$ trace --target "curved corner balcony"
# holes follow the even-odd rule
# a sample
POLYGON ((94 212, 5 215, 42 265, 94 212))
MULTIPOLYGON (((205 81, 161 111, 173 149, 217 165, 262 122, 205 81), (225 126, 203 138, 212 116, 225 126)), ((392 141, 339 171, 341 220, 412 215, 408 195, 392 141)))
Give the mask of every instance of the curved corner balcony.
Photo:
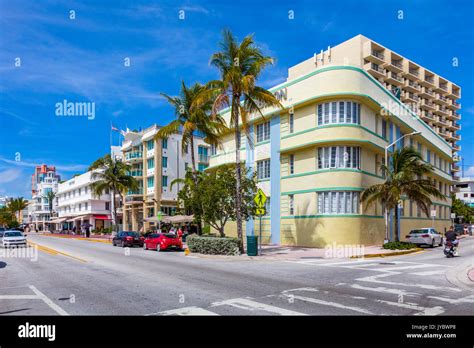
POLYGON ((141 151, 137 151, 135 152, 130 152, 125 154, 125 160, 128 161, 141 161, 143 157, 143 153, 141 151))

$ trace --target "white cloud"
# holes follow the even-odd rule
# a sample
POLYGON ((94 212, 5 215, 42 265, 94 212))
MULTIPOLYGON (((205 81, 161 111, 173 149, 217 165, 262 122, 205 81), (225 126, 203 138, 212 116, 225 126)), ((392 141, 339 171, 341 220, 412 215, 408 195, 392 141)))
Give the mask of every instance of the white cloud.
POLYGON ((1 171, 0 172, 0 184, 10 183, 11 182, 16 180, 21 174, 21 170, 20 169, 10 168, 12 169, 8 169, 1 171))
MULTIPOLYGON (((21 167, 29 167, 33 168, 44 163, 49 163, 52 161, 18 161, 10 160, 3 158, 0 157, 0 161, 2 161, 5 163, 21 167)), ((68 172, 75 171, 82 171, 87 169, 89 165, 78 164, 74 164, 70 165, 58 164, 60 165, 55 164, 56 169, 59 170, 68 172)))

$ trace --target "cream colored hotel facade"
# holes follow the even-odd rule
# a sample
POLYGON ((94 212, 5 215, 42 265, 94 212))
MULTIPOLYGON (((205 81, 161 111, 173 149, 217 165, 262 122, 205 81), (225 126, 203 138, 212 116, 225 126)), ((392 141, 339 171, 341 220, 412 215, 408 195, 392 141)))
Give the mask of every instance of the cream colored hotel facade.
MULTIPOLYGON (((404 199, 400 217, 402 241, 411 228, 434 226, 441 233, 450 223, 450 193, 455 177, 459 135, 459 109, 460 87, 413 62, 361 35, 359 35, 335 47, 330 48, 290 68, 286 82, 270 89, 281 101, 285 110, 264 109, 265 119, 255 115, 251 116, 250 141, 243 135, 241 145, 241 158, 246 166, 257 172, 259 180, 258 185, 270 197, 263 223, 262 234, 264 243, 319 247, 334 243, 345 244, 376 244, 384 240, 384 220, 381 205, 366 209, 359 199, 363 189, 384 180, 379 168, 384 159, 385 147, 403 135, 418 131, 423 133, 401 140, 396 146, 411 146, 421 152, 424 160, 435 166, 434 174, 431 179, 445 196, 446 200, 435 200, 432 209, 437 211, 434 220, 421 212, 416 205, 404 199), (399 87, 400 99, 395 95, 393 89, 399 87)), ((222 148, 211 151, 210 168, 235 161, 235 142, 232 135, 222 139, 222 148)), ((243 224, 247 235, 259 234, 259 222, 251 220, 243 224)), ((235 222, 227 226, 226 234, 231 236, 236 234, 235 222)), ((229 119, 228 109, 223 116, 229 119)))

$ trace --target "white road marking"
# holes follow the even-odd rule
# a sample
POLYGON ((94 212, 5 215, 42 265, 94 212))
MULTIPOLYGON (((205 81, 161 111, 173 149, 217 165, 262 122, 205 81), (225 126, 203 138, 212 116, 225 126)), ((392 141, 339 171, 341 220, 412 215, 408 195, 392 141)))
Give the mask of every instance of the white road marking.
POLYGON ((444 313, 444 308, 439 306, 432 307, 428 307, 428 308, 420 306, 414 303, 404 303, 394 302, 382 300, 374 300, 377 302, 387 304, 393 306, 415 310, 419 311, 413 315, 436 315, 444 313))
POLYGON ((306 315, 306 314, 274 306, 261 303, 245 298, 238 298, 212 303, 211 307, 226 305, 229 305, 238 308, 252 311, 255 310, 261 310, 282 315, 306 315))
POLYGON ((0 300, 18 299, 42 299, 36 295, 0 295, 0 300))
POLYGON ((423 264, 419 265, 412 265, 396 267, 383 267, 385 268, 371 269, 375 271, 387 272, 391 272, 401 270, 413 269, 420 268, 431 267, 431 265, 426 264, 423 264))
POLYGON ((434 271, 430 271, 418 272, 411 273, 409 274, 420 276, 438 275, 444 274, 446 272, 443 270, 438 270, 434 271))
POLYGON ((58 313, 60 315, 66 316, 69 315, 66 311, 64 311, 61 307, 56 304, 44 294, 37 289, 37 288, 32 285, 30 285, 29 288, 44 302, 52 309, 58 313))
POLYGON ((365 309, 357 307, 349 306, 334 302, 321 300, 309 297, 305 297, 297 295, 292 294, 288 294, 284 290, 281 295, 282 297, 300 300, 306 302, 324 305, 327 306, 343 309, 349 310, 361 313, 368 314, 374 314, 369 311, 365 309))
POLYGON ((186 315, 205 316, 218 316, 218 314, 204 309, 203 308, 192 306, 194 307, 186 307, 170 310, 155 313, 149 314, 147 314, 148 316, 153 315, 161 315, 165 316, 169 315, 188 316, 186 315))
POLYGON ((457 299, 453 299, 442 297, 432 296, 428 296, 428 298, 430 298, 438 300, 447 302, 451 304, 470 303, 474 303, 474 295, 470 295, 463 298, 457 299))
POLYGON ((416 293, 408 292, 404 290, 400 289, 394 289, 382 287, 376 287, 372 288, 370 287, 366 287, 356 284, 354 284, 350 287, 357 289, 369 291, 380 292, 384 293, 400 295, 407 296, 420 296, 420 294, 416 293))
POLYGON ((386 277, 388 276, 392 276, 396 273, 384 273, 386 274, 382 274, 355 279, 357 281, 363 281, 384 284, 398 286, 417 287, 425 289, 433 290, 448 291, 458 292, 462 291, 461 289, 449 287, 443 287, 426 284, 410 284, 380 280, 378 278, 386 277))

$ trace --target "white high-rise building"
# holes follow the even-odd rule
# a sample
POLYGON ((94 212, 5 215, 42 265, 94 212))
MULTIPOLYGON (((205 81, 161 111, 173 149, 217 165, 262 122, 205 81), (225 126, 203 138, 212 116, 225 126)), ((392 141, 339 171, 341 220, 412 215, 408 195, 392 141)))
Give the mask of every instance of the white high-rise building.
POLYGON ((50 223, 49 222, 56 209, 57 203, 57 198, 53 199, 52 209, 50 209, 50 205, 47 197, 48 191, 57 192, 60 179, 60 177, 56 172, 56 168, 53 166, 48 166, 44 164, 35 168, 35 172, 32 176, 32 193, 31 214, 29 217, 29 222, 33 224, 36 230, 44 230, 48 229, 50 223))

